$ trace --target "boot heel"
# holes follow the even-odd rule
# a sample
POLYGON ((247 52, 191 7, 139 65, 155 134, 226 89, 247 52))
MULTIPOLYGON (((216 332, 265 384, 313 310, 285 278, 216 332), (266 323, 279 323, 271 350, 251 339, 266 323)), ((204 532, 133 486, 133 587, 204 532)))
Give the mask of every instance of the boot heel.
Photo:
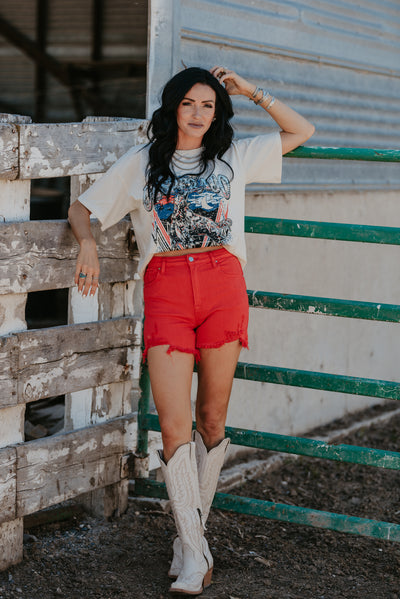
POLYGON ((206 588, 210 586, 212 581, 212 577, 213 567, 211 567, 206 574, 203 581, 203 588, 206 588))

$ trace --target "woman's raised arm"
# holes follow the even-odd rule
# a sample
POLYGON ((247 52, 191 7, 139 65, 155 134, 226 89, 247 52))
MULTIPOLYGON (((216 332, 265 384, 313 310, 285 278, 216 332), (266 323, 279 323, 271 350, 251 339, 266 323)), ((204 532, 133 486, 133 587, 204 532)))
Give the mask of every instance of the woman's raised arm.
POLYGON ((75 282, 78 286, 78 290, 83 296, 94 295, 98 287, 100 267, 98 258, 96 242, 91 231, 90 220, 90 211, 81 203, 77 199, 70 207, 68 213, 68 219, 75 237, 80 245, 80 249, 77 260, 75 275, 75 282))
POLYGON ((268 112, 281 129, 282 149, 282 154, 285 154, 302 144, 312 136, 315 130, 315 126, 302 116, 281 101, 275 98, 268 92, 252 84, 242 77, 233 71, 217 66, 210 70, 214 76, 217 77, 221 84, 224 83, 227 92, 231 95, 244 95, 258 104, 268 112))

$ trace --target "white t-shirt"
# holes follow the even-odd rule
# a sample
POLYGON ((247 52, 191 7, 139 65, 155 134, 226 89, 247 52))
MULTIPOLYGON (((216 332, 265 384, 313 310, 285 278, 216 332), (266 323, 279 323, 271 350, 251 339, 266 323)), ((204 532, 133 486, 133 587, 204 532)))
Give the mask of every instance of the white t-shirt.
POLYGON ((134 146, 85 192, 77 199, 99 219, 104 230, 116 223, 129 213, 131 218, 140 255, 139 273, 142 277, 146 267, 155 253, 181 249, 189 249, 197 247, 222 246, 239 258, 243 267, 246 262, 246 253, 244 231, 245 201, 245 185, 253 182, 266 183, 277 183, 281 182, 282 154, 280 132, 269 134, 234 141, 221 160, 215 159, 215 167, 198 176, 198 160, 201 150, 176 151, 171 166, 177 178, 167 199, 169 184, 165 185, 153 203, 147 192, 145 174, 148 161, 148 145, 134 146), (224 161, 231 166, 233 174, 224 161))

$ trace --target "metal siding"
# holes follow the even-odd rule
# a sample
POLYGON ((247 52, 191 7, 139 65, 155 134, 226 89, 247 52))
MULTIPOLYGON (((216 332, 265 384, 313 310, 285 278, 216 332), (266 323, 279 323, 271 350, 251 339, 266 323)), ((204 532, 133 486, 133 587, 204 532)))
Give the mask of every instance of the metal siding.
MULTIPOLYGON (((304 2, 252 0, 243 1, 227 0, 180 0, 178 56, 173 59, 177 69, 182 59, 185 64, 209 67, 217 63, 236 69, 238 73, 265 88, 303 114, 316 125, 316 133, 309 144, 314 145, 400 148, 400 113, 398 101, 400 94, 400 65, 398 60, 400 41, 400 5, 389 1, 373 2, 363 0, 358 2, 314 0, 304 2)), ((400 186, 400 169, 395 165, 299 160, 285 160, 284 176, 285 186, 325 187, 335 188, 352 187, 376 188, 400 186)), ((234 97, 235 126, 239 137, 270 131, 276 125, 261 110, 245 99, 234 97)), ((164 78, 170 74, 164 69, 164 78)))

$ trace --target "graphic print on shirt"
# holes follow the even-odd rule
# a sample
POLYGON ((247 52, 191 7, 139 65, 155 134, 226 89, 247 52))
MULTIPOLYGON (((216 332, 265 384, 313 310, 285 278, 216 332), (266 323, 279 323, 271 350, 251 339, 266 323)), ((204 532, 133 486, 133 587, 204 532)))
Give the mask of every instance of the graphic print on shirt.
POLYGON ((231 192, 229 179, 224 175, 217 175, 213 174, 206 178, 194 175, 184 175, 175 181, 168 199, 168 192, 170 185, 170 180, 165 181, 154 203, 154 205, 145 187, 144 202, 145 209, 153 212, 153 226, 152 235, 158 251, 164 251, 220 245, 228 244, 231 240, 231 231, 232 221, 228 217, 228 205, 231 192))

